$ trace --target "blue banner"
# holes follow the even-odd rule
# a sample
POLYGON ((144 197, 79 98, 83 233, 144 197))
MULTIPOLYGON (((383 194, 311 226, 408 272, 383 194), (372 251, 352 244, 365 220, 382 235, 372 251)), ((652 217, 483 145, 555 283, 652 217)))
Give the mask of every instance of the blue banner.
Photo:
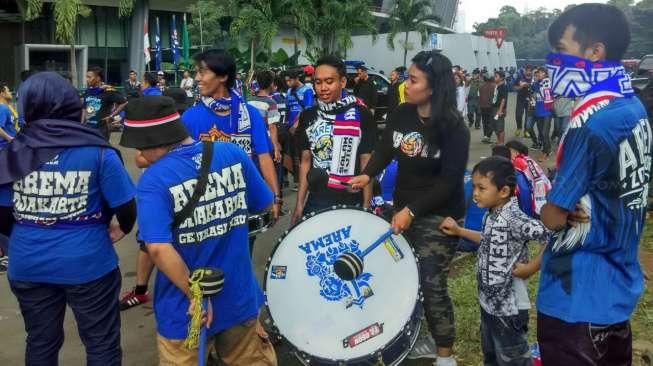
POLYGON ((161 64, 162 60, 161 53, 161 47, 160 30, 159 19, 160 18, 156 17, 155 39, 155 67, 157 71, 161 71, 161 64))
POLYGON ((170 28, 170 34, 171 40, 170 40, 173 63, 177 69, 180 57, 180 46, 178 34, 176 26, 176 19, 175 14, 172 14, 172 18, 170 28))

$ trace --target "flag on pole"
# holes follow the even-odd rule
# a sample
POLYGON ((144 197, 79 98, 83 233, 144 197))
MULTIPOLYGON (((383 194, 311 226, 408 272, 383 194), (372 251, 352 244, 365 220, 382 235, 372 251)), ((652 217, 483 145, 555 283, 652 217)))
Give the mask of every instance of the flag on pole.
POLYGON ((178 34, 176 26, 176 18, 175 14, 172 14, 170 34, 171 40, 170 40, 173 63, 176 69, 178 68, 180 55, 180 47, 178 34))
POLYGON ((161 61, 162 63, 161 54, 161 49, 160 28, 159 19, 160 18, 156 17, 155 39, 155 65, 156 71, 160 71, 161 69, 161 61))
POLYGON ((144 57, 145 65, 147 65, 151 62, 150 45, 149 39, 148 18, 146 13, 145 17, 144 26, 144 57))
POLYGON ((183 52, 184 62, 186 65, 190 65, 190 45, 188 29, 186 14, 187 13, 184 13, 183 18, 182 34, 183 42, 183 52))

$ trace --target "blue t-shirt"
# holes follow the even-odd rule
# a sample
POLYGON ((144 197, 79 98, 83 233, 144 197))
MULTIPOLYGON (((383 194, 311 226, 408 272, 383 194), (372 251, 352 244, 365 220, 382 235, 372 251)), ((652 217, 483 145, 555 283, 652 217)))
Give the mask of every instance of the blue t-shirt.
POLYGON ((294 91, 292 89, 288 90, 287 96, 286 107, 288 111, 288 115, 287 124, 289 128, 295 123, 300 112, 314 105, 314 92, 311 86, 307 85, 303 85, 294 91), (295 96, 296 93, 297 99, 295 96))
POLYGON ((393 159, 378 177, 381 189, 381 196, 385 202, 389 202, 393 201, 393 197, 395 188, 398 170, 398 163, 396 159, 393 159))
MULTIPOLYGON (((8 106, 4 104, 0 104, 0 128, 9 135, 14 138, 17 133, 15 127, 15 123, 13 115, 11 111, 8 106)), ((0 137, 0 148, 6 146, 9 142, 3 138, 0 137)))
POLYGON ((573 250, 565 255, 552 253, 552 245, 548 245, 543 257, 537 305, 538 311, 567 322, 589 322, 599 324, 612 324, 628 320, 643 289, 643 276, 638 259, 638 245, 643 229, 651 164, 651 145, 653 136, 644 108, 637 98, 618 98, 612 100, 608 105, 592 114, 582 126, 572 126, 565 137, 559 170, 548 197, 548 202, 571 212, 583 196, 591 202, 591 222, 585 240, 578 239, 573 250))
POLYGON ((12 259, 8 274, 10 280, 44 283, 69 284, 82 284, 99 278, 117 267, 118 259, 107 231, 107 223, 110 219, 106 207, 115 208, 134 198, 135 188, 115 150, 96 147, 76 147, 65 149, 51 160, 12 185, 6 185, 0 188, 0 206, 13 207, 17 220, 10 239, 10 250, 12 259))
MULTIPOLYGON (((211 299, 215 315, 209 333, 214 334, 249 319, 255 318, 263 301, 263 295, 255 277, 251 264, 248 243, 248 213, 259 212, 271 204, 273 196, 251 161, 242 150, 230 143, 215 143, 214 151, 206 193, 200 200, 193 214, 181 224, 176 233, 171 228, 175 212, 179 212, 191 197, 201 160, 202 144, 198 142, 188 145, 183 145, 167 154, 147 169, 138 183, 137 205, 140 213, 138 220, 140 239, 148 243, 171 243, 191 272, 197 268, 210 267, 219 268, 224 272, 225 280, 223 290, 211 299)), ((154 304, 158 333, 169 339, 182 339, 186 337, 189 320, 187 313, 188 298, 160 271, 156 279, 154 304)))
POLYGON ((160 88, 158 87, 149 87, 142 90, 142 95, 145 96, 161 96, 163 95, 160 88))
POLYGON ((248 111, 250 124, 239 126, 231 121, 231 116, 219 116, 201 102, 194 105, 183 113, 182 120, 191 136, 194 140, 226 141, 230 141, 241 147, 250 156, 269 153, 271 145, 264 120, 257 109, 250 105, 245 105, 248 111))
MULTIPOLYGON (((544 98, 542 94, 542 81, 537 80, 533 83, 532 88, 535 99, 535 104, 534 113, 535 117, 540 118, 550 117, 552 114, 552 109, 547 107, 545 103, 544 98)), ((550 94, 550 89, 546 92, 550 94)))

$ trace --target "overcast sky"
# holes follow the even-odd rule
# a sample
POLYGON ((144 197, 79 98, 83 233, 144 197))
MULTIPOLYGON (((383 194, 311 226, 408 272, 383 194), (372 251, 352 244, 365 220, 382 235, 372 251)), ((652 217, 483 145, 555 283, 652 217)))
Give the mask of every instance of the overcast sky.
POLYGON ((469 32, 474 31, 473 24, 477 22, 480 23, 486 21, 488 18, 497 16, 501 7, 508 5, 515 7, 518 12, 522 13, 536 9, 540 7, 545 7, 550 10, 556 8, 563 9, 568 5, 573 4, 577 4, 585 2, 595 2, 604 3, 608 0, 597 0, 591 1, 575 0, 548 0, 544 1, 540 0, 460 0, 459 12, 459 16, 464 19, 464 25, 460 31, 469 32))

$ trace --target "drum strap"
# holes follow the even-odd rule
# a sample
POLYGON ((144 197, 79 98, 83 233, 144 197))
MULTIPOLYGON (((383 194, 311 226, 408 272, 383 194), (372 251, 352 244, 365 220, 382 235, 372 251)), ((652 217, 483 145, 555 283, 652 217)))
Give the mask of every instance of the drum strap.
POLYGON ((204 195, 208 181, 208 176, 213 155, 214 142, 203 141, 202 159, 201 162, 198 179, 192 196, 185 206, 180 211, 175 214, 173 222, 173 228, 177 228, 194 210, 200 198, 204 195))

